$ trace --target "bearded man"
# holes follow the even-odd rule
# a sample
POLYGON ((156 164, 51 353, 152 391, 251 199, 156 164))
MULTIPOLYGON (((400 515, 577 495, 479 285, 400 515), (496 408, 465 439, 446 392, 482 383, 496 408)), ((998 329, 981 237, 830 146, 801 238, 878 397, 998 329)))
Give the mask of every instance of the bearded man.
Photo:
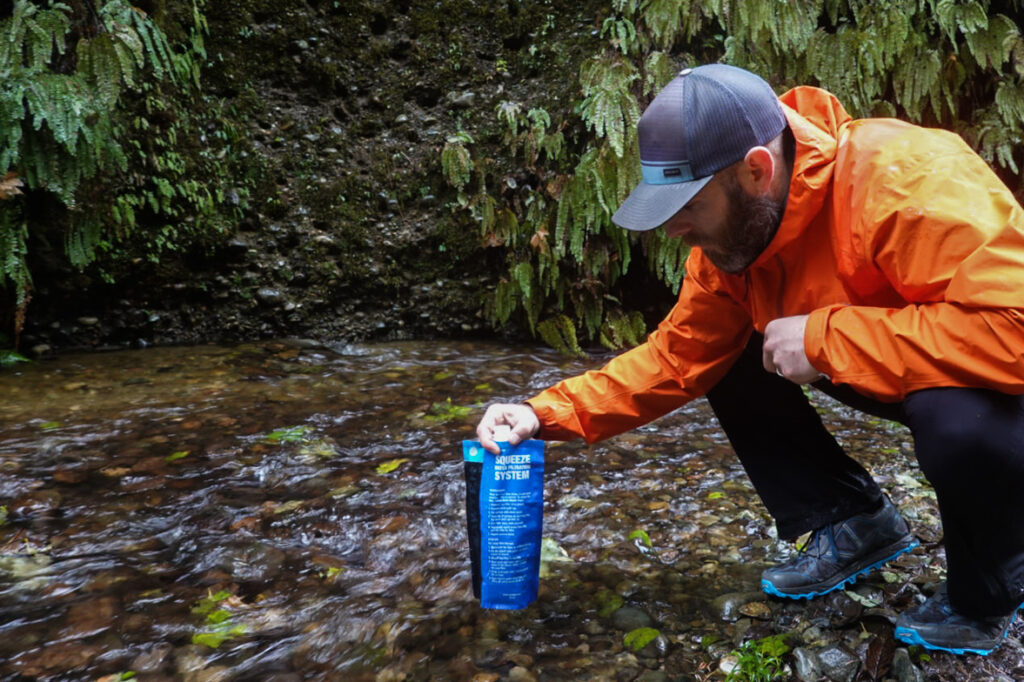
POLYGON ((947 582, 926 600, 900 615, 894 633, 908 643, 959 653, 987 654, 1001 643, 1024 596, 1024 211, 983 160, 956 135, 891 119, 852 119, 834 96, 814 87, 799 87, 777 97, 766 82, 746 70, 714 63, 683 71, 660 92, 643 114, 638 130, 643 179, 612 218, 629 230, 662 229, 692 246, 677 304, 644 344, 618 356, 601 369, 562 381, 522 404, 490 405, 477 427, 477 436, 494 453, 494 427, 510 425, 513 445, 525 438, 598 441, 650 421, 705 395, 784 540, 812 533, 803 553, 762 573, 762 589, 782 598, 811 598, 839 589, 918 544, 904 518, 863 467, 846 455, 822 424, 800 387, 807 383, 862 411, 904 423, 912 430, 917 461, 936 492, 945 538, 947 582))

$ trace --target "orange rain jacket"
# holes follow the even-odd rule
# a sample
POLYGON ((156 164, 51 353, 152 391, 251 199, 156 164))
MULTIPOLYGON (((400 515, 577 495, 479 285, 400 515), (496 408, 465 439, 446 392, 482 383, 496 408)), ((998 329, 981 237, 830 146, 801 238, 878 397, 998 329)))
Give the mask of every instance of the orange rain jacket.
POLYGON ((768 322, 779 317, 809 314, 804 343, 811 364, 837 384, 845 384, 875 399, 895 403, 914 390, 940 386, 985 387, 1012 394, 1024 394, 1024 211, 994 173, 957 135, 889 119, 852 120, 835 96, 814 87, 799 87, 779 97, 797 142, 794 169, 784 218, 773 241, 746 271, 735 276, 717 270, 697 247, 691 251, 678 301, 647 342, 616 357, 601 369, 565 380, 528 401, 540 417, 542 438, 565 441, 580 435, 591 443, 644 424, 706 393, 727 372, 755 329, 763 332, 768 322))

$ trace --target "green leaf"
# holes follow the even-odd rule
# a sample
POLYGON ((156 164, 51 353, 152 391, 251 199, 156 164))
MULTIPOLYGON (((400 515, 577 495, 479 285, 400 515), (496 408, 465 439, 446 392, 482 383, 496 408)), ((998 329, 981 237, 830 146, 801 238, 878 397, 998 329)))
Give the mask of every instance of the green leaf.
POLYGON ((449 397, 442 403, 433 403, 428 413, 424 418, 428 421, 441 423, 457 419, 462 419, 468 416, 471 412, 473 408, 466 406, 454 405, 449 397))
POLYGON ((661 633, 656 629, 648 627, 642 627, 631 631, 624 636, 624 644, 626 648, 635 653, 639 651, 660 636, 661 633))
POLYGON ((232 596, 231 592, 222 590, 215 593, 210 592, 207 596, 199 600, 195 606, 191 610, 193 614, 205 616, 217 608, 220 603, 232 596))
POLYGON ((407 458, 400 458, 396 459, 392 459, 377 466, 376 473, 382 475, 390 473, 396 470, 403 464, 410 460, 407 458))
POLYGON ((232 613, 224 609, 218 609, 213 611, 206 616, 206 620, 208 624, 215 625, 228 621, 232 618, 232 613))
POLYGON ((277 430, 270 433, 266 438, 267 441, 274 443, 298 443, 305 442, 313 431, 312 427, 301 425, 277 430))
POLYGON ((649 548, 654 546, 647 532, 642 529, 636 529, 629 534, 628 539, 632 541, 638 540, 645 546, 649 548))
POLYGON ((166 457, 164 461, 171 462, 177 461, 185 458, 191 453, 188 451, 177 451, 166 457))
POLYGON ((223 642, 232 637, 226 632, 205 632, 201 633, 197 633, 192 636, 192 643, 209 647, 215 649, 219 648, 223 642))

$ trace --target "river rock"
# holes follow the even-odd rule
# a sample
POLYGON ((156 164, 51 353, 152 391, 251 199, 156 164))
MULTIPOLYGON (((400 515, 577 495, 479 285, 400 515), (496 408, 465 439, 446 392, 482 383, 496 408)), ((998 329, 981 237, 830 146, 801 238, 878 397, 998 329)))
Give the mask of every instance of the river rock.
POLYGON ((173 645, 162 641, 134 658, 130 666, 132 670, 138 673, 154 673, 163 671, 169 664, 169 659, 173 651, 173 645))
POLYGON ((281 302, 283 295, 279 290, 267 287, 262 287, 256 291, 257 298, 263 303, 267 305, 275 305, 281 302))
POLYGON ((62 496, 58 491, 50 489, 43 489, 34 491, 16 499, 10 505, 10 512, 15 516, 24 518, 49 515, 59 508, 62 502, 62 496))
POLYGON ((891 671, 898 682, 924 682, 924 676, 921 670, 911 662, 907 649, 903 648, 899 648, 894 653, 892 663, 891 671))
POLYGON ((255 543, 245 547, 229 549, 220 557, 217 563, 218 567, 230 573, 234 579, 243 582, 270 583, 280 575, 285 556, 282 551, 272 546, 260 543, 255 543))
POLYGON ((810 681, 821 679, 824 675, 821 661, 815 652, 811 649, 804 647, 797 647, 792 653, 795 660, 795 671, 798 679, 810 681))
POLYGON ((860 660, 843 646, 836 644, 825 647, 818 652, 818 657, 821 662, 824 674, 831 680, 835 682, 852 682, 860 667, 860 660))
POLYGON ((451 107, 458 109, 466 109, 470 108, 474 105, 476 98, 476 94, 471 91, 464 91, 460 93, 452 92, 447 95, 447 99, 451 107))
POLYGON ((119 611, 119 604, 114 597, 102 597, 95 599, 78 602, 72 605, 66 614, 64 626, 61 631, 61 636, 63 640, 83 639, 104 631, 112 626, 115 614, 119 611))
POLYGON ((765 601, 754 601, 741 605, 738 610, 740 614, 758 620, 769 620, 772 616, 772 612, 770 607, 765 601))
POLYGON ((639 628, 648 627, 653 627, 654 622, 650 615, 640 609, 628 606, 624 606, 616 610, 612 616, 612 622, 614 627, 625 632, 629 632, 639 628))
POLYGON ((826 596, 825 607, 830 619, 830 625, 834 628, 846 627, 861 618, 864 610, 863 605, 854 600, 842 591, 835 591, 826 596))
POLYGON ((509 682, 537 682, 537 677, 527 669, 521 666, 515 666, 509 671, 508 678, 509 682))
POLYGON ((741 608, 750 603, 761 601, 764 596, 764 592, 746 591, 725 594, 718 597, 712 602, 712 608, 714 613, 721 619, 725 621, 733 622, 739 619, 742 615, 741 608))

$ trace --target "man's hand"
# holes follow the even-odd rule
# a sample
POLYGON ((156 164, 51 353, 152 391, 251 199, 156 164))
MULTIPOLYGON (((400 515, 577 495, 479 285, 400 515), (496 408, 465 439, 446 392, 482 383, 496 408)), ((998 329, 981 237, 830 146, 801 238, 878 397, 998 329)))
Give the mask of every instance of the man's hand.
POLYGON ((763 363, 766 370, 775 373, 798 384, 808 384, 818 379, 823 375, 810 364, 804 349, 804 337, 808 316, 802 315, 775 319, 766 326, 764 334, 763 353, 763 363))
POLYGON ((499 448, 493 439, 495 426, 502 424, 508 425, 511 429, 509 443, 515 445, 536 435, 540 427, 539 421, 533 409, 528 404, 495 404, 488 407, 477 427, 476 432, 481 445, 487 450, 495 454, 499 454, 499 448))

